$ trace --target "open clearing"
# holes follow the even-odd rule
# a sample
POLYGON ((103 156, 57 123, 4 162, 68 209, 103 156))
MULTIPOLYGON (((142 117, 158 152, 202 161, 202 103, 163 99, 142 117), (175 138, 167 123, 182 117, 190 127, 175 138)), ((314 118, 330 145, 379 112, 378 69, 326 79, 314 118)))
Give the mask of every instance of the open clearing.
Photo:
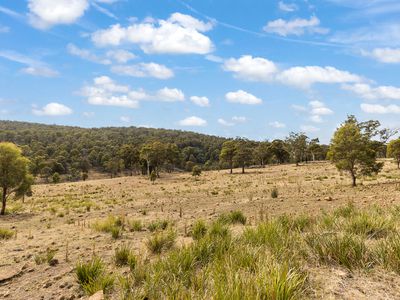
MULTIPOLYGON (((249 169, 243 176, 237 169, 232 176, 226 170, 204 172, 197 180, 189 174, 161 174, 161 178, 153 185, 144 177, 137 176, 95 180, 83 182, 40 185, 33 186, 33 197, 27 198, 24 204, 9 201, 10 214, 0 219, 0 227, 15 231, 16 235, 10 239, 0 240, 0 298, 11 299, 73 299, 86 297, 76 279, 74 269, 78 260, 87 261, 95 254, 107 262, 107 268, 116 275, 126 275, 130 272, 128 267, 118 268, 113 264, 115 249, 122 244, 129 244, 138 258, 148 257, 150 262, 158 259, 158 255, 149 253, 145 243, 152 233, 145 227, 157 220, 170 220, 177 233, 176 248, 191 244, 193 239, 187 234, 195 220, 200 219, 210 222, 224 213, 240 209, 248 219, 246 225, 231 225, 232 234, 239 234, 247 227, 251 227, 271 217, 285 214, 319 216, 325 211, 330 212, 352 201, 357 209, 376 206, 381 207, 385 211, 393 210, 400 200, 400 172, 393 163, 387 161, 383 172, 377 177, 361 180, 358 187, 351 189, 349 177, 340 175, 332 165, 324 162, 305 164, 300 166, 288 165, 268 166, 263 169, 249 169), (105 220, 110 214, 126 220, 140 220, 145 229, 138 231, 124 230, 119 238, 113 239, 110 233, 95 231, 93 226, 97 220, 105 220), (53 267, 46 263, 37 263, 38 257, 46 253, 46 249, 54 250, 56 263, 53 267), (274 187, 278 190, 278 198, 271 198, 271 192, 274 187)), ((400 276, 379 266, 369 270, 362 269, 351 272, 343 266, 312 263, 307 265, 308 279, 306 298, 343 299, 400 299, 400 276)), ((117 282, 109 298, 116 299, 121 297, 117 282)))

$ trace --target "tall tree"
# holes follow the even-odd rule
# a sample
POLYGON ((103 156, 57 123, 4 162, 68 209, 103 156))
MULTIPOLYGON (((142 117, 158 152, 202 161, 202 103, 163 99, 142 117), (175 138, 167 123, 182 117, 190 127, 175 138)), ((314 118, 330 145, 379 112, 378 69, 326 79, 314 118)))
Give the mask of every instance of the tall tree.
POLYGON ((378 173, 383 168, 383 163, 377 162, 377 154, 371 139, 374 135, 368 126, 366 131, 363 123, 358 123, 356 119, 351 115, 335 132, 330 145, 328 153, 328 158, 334 163, 338 170, 347 172, 351 175, 352 181, 352 185, 356 187, 356 180, 358 176, 363 175, 367 176, 378 173))
POLYGON ((236 144, 234 140, 230 140, 223 143, 219 158, 220 158, 220 161, 228 163, 230 170, 230 174, 234 173, 233 172, 233 166, 234 158, 236 150, 236 144))
POLYGON ((139 152, 137 148, 133 145, 129 144, 123 144, 119 151, 119 155, 123 161, 125 169, 129 170, 131 177, 133 173, 137 166, 139 162, 139 152))
POLYGON ((291 132, 287 138, 286 137, 286 142, 287 144, 293 161, 298 165, 300 162, 305 160, 308 144, 308 137, 303 133, 297 133, 291 132))
POLYGON ((252 158, 252 152, 249 141, 244 139, 236 139, 235 142, 235 151, 233 159, 235 163, 237 163, 242 169, 242 174, 246 173, 245 172, 245 166, 249 164, 251 162, 252 158))
POLYGON ((284 163, 288 161, 290 157, 290 155, 288 151, 286 150, 286 146, 284 142, 281 140, 277 139, 273 141, 272 142, 270 146, 270 150, 272 154, 275 158, 278 163, 284 163))
POLYGON ((400 139, 398 139, 390 141, 387 147, 387 156, 391 158, 394 158, 397 164, 398 169, 400 169, 400 139))
POLYGON ((263 141, 265 142, 260 142, 258 145, 254 150, 254 157, 257 162, 264 168, 267 163, 268 163, 272 156, 271 148, 270 147, 271 145, 272 144, 267 141, 263 141))
POLYGON ((22 156, 22 151, 15 144, 9 143, 0 143, 0 182, 2 201, 2 207, 0 213, 0 215, 4 215, 6 207, 6 202, 8 198, 11 194, 16 192, 21 189, 26 191, 30 188, 27 185, 31 182, 29 178, 27 178, 29 175, 28 168, 29 164, 29 160, 22 156))

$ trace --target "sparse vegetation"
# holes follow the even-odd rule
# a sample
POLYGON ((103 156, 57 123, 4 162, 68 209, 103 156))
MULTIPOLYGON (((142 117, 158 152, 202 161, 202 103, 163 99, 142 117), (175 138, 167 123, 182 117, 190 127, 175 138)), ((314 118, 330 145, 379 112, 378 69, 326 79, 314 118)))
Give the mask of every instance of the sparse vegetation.
POLYGON ((8 229, 2 228, 0 228, 0 240, 3 240, 12 238, 14 236, 15 232, 8 229))
POLYGON ((147 239, 146 244, 147 248, 149 249, 151 253, 158 254, 159 254, 164 251, 168 250, 173 247, 174 243, 175 245, 176 233, 171 230, 167 232, 160 232, 154 233, 151 237, 147 239))

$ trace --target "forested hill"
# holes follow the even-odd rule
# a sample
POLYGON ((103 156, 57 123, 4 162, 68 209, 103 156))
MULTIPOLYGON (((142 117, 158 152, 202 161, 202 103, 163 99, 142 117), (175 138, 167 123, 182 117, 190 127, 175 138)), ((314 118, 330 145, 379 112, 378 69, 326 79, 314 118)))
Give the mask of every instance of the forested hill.
POLYGON ((171 167, 182 168, 190 168, 195 164, 202 164, 215 165, 218 161, 218 156, 225 138, 185 131, 147 128, 124 127, 85 128, 10 121, 0 121, 0 141, 8 141, 16 144, 23 148, 25 155, 29 157, 34 165, 32 172, 36 175, 48 177, 56 172, 78 178, 82 172, 86 172, 90 169, 113 173, 117 173, 125 168, 140 168, 140 166, 133 166, 134 160, 138 160, 139 152, 142 146, 147 143, 160 142, 167 148, 166 161, 170 163, 171 167))

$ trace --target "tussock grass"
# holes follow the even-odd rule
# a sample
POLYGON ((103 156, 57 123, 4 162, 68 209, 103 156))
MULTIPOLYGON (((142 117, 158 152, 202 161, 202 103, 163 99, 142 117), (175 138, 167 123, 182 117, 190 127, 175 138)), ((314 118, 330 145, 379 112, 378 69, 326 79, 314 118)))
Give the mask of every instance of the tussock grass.
POLYGON ((138 231, 142 231, 143 229, 143 225, 141 221, 139 220, 129 220, 128 223, 129 230, 133 232, 138 231))
POLYGON ((247 219, 241 211, 231 211, 233 212, 223 214, 219 217, 217 221, 223 224, 246 224, 246 221, 247 219))
POLYGON ((148 223, 147 229, 152 232, 163 230, 167 229, 169 225, 171 225, 169 220, 156 220, 158 221, 154 221, 149 224, 148 223))
POLYGON ((191 236, 192 236, 194 240, 198 240, 205 236, 207 232, 207 227, 204 221, 202 220, 198 220, 192 225, 191 236))
POLYGON ((124 220, 120 217, 116 217, 111 215, 108 218, 102 221, 96 221, 92 226, 92 228, 98 231, 103 232, 111 233, 112 237, 115 239, 119 237, 122 233, 123 228, 124 224, 124 220))
POLYGON ((135 269, 134 268, 136 264, 136 258, 133 253, 131 249, 128 245, 123 244, 119 247, 115 249, 114 260, 116 265, 119 266, 124 266, 129 265, 131 269, 135 269))
POLYGON ((167 232, 158 232, 154 234, 149 238, 147 239, 146 244, 147 248, 149 249, 151 253, 155 254, 159 254, 164 251, 168 250, 174 246, 176 237, 176 233, 171 230, 167 232))
POLYGON ((92 260, 86 263, 78 262, 75 269, 77 280, 80 285, 87 295, 91 295, 95 293, 100 290, 103 290, 105 293, 111 290, 114 284, 114 277, 110 275, 105 273, 105 266, 103 261, 98 257, 93 257, 92 260))
POLYGON ((392 222, 386 217, 375 214, 371 214, 364 212, 363 213, 356 215, 348 220, 348 223, 346 227, 346 231, 357 235, 361 235, 365 236, 369 238, 380 238, 385 237, 395 230, 392 222))
POLYGON ((0 240, 3 240, 12 238, 14 236, 15 232, 11 230, 3 228, 0 228, 0 240))

